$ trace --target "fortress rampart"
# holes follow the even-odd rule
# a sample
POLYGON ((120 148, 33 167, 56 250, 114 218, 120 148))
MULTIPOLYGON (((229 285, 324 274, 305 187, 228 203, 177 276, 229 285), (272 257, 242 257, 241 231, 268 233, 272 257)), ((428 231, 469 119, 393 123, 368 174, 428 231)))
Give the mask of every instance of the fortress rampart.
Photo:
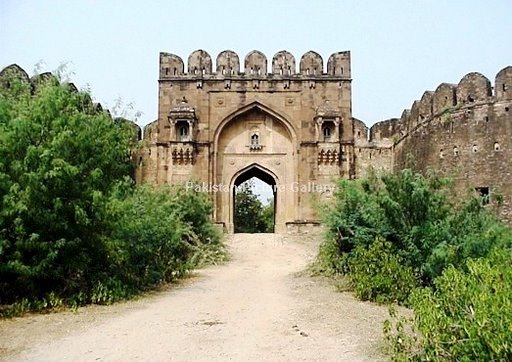
MULTIPOLYGON (((321 56, 313 51, 306 52, 297 63, 293 55, 284 50, 275 54, 269 62, 264 54, 255 50, 246 55, 242 62, 235 52, 228 50, 219 53, 214 63, 207 51, 196 50, 187 58, 187 68, 180 56, 160 52, 159 67, 159 94, 158 119, 145 127, 141 150, 135 155, 138 166, 135 177, 138 183, 180 183, 193 179, 210 184, 236 185, 253 176, 260 177, 276 186, 291 184, 302 186, 312 182, 329 187, 337 177, 350 179, 364 177, 370 168, 396 172, 409 166, 425 173, 429 168, 454 179, 455 191, 460 194, 477 191, 490 205, 503 204, 498 209, 505 220, 512 221, 512 67, 503 68, 495 77, 494 84, 480 73, 468 73, 456 84, 441 83, 434 91, 427 91, 398 117, 379 122, 368 128, 362 121, 352 117, 350 51, 337 52, 329 56, 326 67, 321 56)), ((277 222, 281 231, 291 226, 315 224, 317 220, 314 206, 319 195, 284 192, 277 195, 277 212, 285 213, 277 222)), ((216 207, 214 218, 229 231, 233 222, 232 195, 218 195, 213 196, 216 207)), ((30 78, 23 69, 14 64, 0 71, 0 86, 8 86, 8 73, 14 74, 35 89, 42 79, 52 79, 53 75, 46 73, 30 78)), ((93 111, 109 112, 89 99, 86 106, 93 111)), ((139 140, 142 133, 137 125, 139 140)))
POLYGON ((369 142, 377 149, 384 151, 390 150, 390 158, 386 161, 392 170, 398 171, 406 167, 413 167, 421 171, 432 169, 454 179, 456 192, 462 194, 473 190, 490 199, 491 204, 503 197, 503 204, 500 210, 503 217, 510 222, 512 217, 512 68, 509 66, 498 72, 495 78, 493 87, 488 79, 480 73, 473 72, 464 76, 458 84, 441 83, 434 92, 426 91, 420 99, 413 102, 410 110, 404 110, 400 118, 387 120, 373 125, 369 131, 369 142))
POLYGON ((185 77, 197 79, 213 79, 224 80, 244 78, 249 79, 316 79, 335 77, 351 78, 350 63, 350 52, 346 51, 334 53, 328 58, 327 69, 324 69, 323 59, 319 54, 310 50, 301 57, 298 70, 295 58, 292 54, 285 50, 279 51, 273 56, 270 68, 266 56, 261 52, 254 50, 247 54, 244 60, 244 68, 242 72, 239 56, 231 50, 225 50, 218 54, 214 65, 211 57, 205 50, 196 50, 189 55, 187 65, 187 72, 185 72, 185 63, 179 56, 164 52, 160 53, 160 80, 181 78, 185 77))
MULTIPOLYGON (((315 205, 319 199, 328 195, 316 192, 296 193, 290 185, 309 190, 307 186, 313 183, 324 189, 332 186, 336 178, 354 178, 354 135, 352 117, 350 51, 342 51, 330 55, 326 63, 318 53, 311 51, 304 54, 298 63, 292 54, 284 50, 278 52, 271 58, 256 50, 249 52, 243 59, 230 49, 221 52, 214 60, 205 50, 196 50, 188 56, 186 63, 178 55, 160 52, 159 65, 159 103, 157 120, 145 127, 143 149, 140 154, 137 181, 157 184, 182 183, 190 179, 214 185, 236 185, 253 176, 266 180, 280 190, 274 195, 276 202, 276 231, 283 231, 319 224, 315 205)), ((228 232, 233 230, 233 194, 217 193, 212 195, 215 205, 215 218, 228 232)))

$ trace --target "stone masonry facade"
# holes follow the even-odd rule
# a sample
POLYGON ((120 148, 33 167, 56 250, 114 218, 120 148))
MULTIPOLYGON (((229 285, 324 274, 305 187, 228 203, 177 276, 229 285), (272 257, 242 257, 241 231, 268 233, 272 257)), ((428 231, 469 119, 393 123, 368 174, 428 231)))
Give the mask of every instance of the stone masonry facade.
MULTIPOLYGON (((241 61, 237 54, 228 50, 221 52, 214 63, 208 52, 197 50, 188 56, 187 67, 179 56, 160 52, 158 119, 144 127, 140 150, 136 154, 137 169, 135 177, 137 183, 166 184, 182 184, 209 193, 214 203, 214 220, 227 232, 234 232, 234 188, 252 177, 257 177, 272 186, 274 191, 276 232, 306 232, 319 226, 317 208, 319 201, 331 197, 337 178, 354 179, 364 177, 369 170, 398 172, 408 166, 424 173, 431 169, 454 180, 456 194, 478 193, 490 207, 495 206, 505 221, 512 222, 512 67, 507 67, 498 72, 493 84, 480 73, 469 73, 457 84, 441 83, 434 92, 428 91, 398 118, 378 122, 370 128, 352 116, 350 51, 342 51, 330 55, 325 66, 322 57, 314 51, 306 52, 297 63, 293 55, 286 51, 280 51, 269 61, 260 51, 252 51, 241 61)), ((11 65, 0 72, 0 83, 10 71, 27 80, 34 83, 18 65, 11 65)))
POLYGON ((351 84, 350 51, 334 53, 328 58, 326 70, 322 56, 312 51, 303 54, 298 65, 293 55, 286 51, 277 52, 269 63, 265 55, 258 51, 251 51, 243 60, 243 71, 239 56, 231 51, 223 51, 217 56, 215 65, 207 52, 198 49, 188 57, 187 73, 183 60, 175 54, 160 53, 159 104, 158 119, 144 129, 145 148, 139 157, 137 181, 164 184, 186 183, 191 179, 202 185, 207 185, 215 204, 215 219, 228 233, 233 231, 234 198, 233 187, 254 176, 272 185, 275 192, 276 232, 295 231, 299 232, 318 225, 316 206, 318 201, 330 195, 336 178, 355 178, 354 145, 354 133, 351 104, 351 84))
POLYGON ((361 121, 352 116, 351 97, 351 67, 349 50, 335 53, 328 58, 326 68, 321 56, 313 51, 305 53, 297 64, 293 55, 286 51, 279 51, 269 62, 264 54, 255 50, 246 55, 242 63, 238 55, 231 51, 223 51, 217 56, 215 65, 207 52, 198 49, 189 56, 186 71, 184 61, 176 54, 160 53, 159 102, 158 119, 144 129, 144 149, 140 155, 137 181, 159 184, 186 183, 189 179, 208 186, 215 205, 214 219, 228 232, 233 232, 233 187, 254 176, 272 185, 276 191, 276 232, 301 232, 319 224, 317 212, 318 201, 330 197, 336 178, 354 179, 366 176, 369 169, 397 172, 408 166, 423 172, 432 169, 453 178, 458 193, 478 192, 492 203, 500 198, 500 212, 505 220, 512 221, 512 114, 512 67, 505 68, 497 74, 494 85, 480 73, 468 73, 457 85, 443 83, 434 92, 428 91, 398 118, 380 122, 369 128, 361 121))
POLYGON ((361 122, 354 129, 369 133, 368 141, 361 144, 356 143, 356 178, 364 175, 369 166, 386 168, 396 172, 410 166, 422 172, 432 170, 453 179, 455 193, 463 197, 467 193, 475 192, 483 197, 490 207, 495 207, 503 220, 512 224, 512 67, 508 66, 497 73, 493 85, 484 75, 475 72, 465 75, 458 84, 441 83, 434 91, 425 91, 420 100, 414 101, 410 109, 404 110, 400 118, 395 118, 380 122, 367 129, 361 122))

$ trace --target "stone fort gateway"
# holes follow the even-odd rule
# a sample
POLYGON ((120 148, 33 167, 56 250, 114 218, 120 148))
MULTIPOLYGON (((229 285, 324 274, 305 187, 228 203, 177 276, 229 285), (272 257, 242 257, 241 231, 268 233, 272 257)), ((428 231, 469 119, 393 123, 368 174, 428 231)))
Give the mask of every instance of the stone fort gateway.
POLYGON ((215 207, 213 218, 229 233, 234 229, 234 187, 255 176, 274 187, 276 232, 300 232, 318 225, 317 202, 329 196, 337 178, 354 179, 364 176, 370 168, 395 172, 411 164, 421 172, 431 168, 454 179, 457 192, 464 193, 474 189, 484 196, 495 194, 503 195, 503 205, 500 209, 504 219, 511 221, 512 209, 512 66, 497 72, 493 87, 488 79, 479 73, 468 73, 456 84, 441 83, 435 91, 427 91, 397 118, 379 122, 370 128, 352 115, 351 64, 350 51, 337 52, 328 57, 326 67, 321 56, 312 50, 304 54, 298 63, 293 55, 286 51, 279 51, 270 61, 260 51, 251 51, 242 61, 236 53, 228 50, 220 53, 214 63, 207 51, 197 50, 188 56, 187 67, 179 55, 160 53, 158 119, 144 128, 143 150, 138 158, 137 183, 174 184, 194 180, 211 192, 215 207))
POLYGON ((342 51, 330 55, 325 66, 321 56, 312 50, 301 56, 299 63, 288 51, 281 51, 274 55, 270 63, 260 51, 252 51, 241 61, 237 54, 229 50, 221 52, 214 63, 207 51, 198 50, 189 55, 186 68, 183 60, 175 54, 160 53, 159 70, 158 119, 145 127, 137 157, 136 183, 185 184, 195 181, 194 185, 211 194, 214 205, 214 219, 227 232, 234 232, 234 188, 255 176, 272 186, 274 191, 276 232, 305 232, 319 225, 317 210, 318 201, 330 197, 337 178, 356 179, 365 176, 371 170, 396 172, 411 166, 422 172, 432 169, 453 179, 456 193, 478 192, 492 207, 499 199, 501 219, 512 223, 512 66, 506 67, 498 72, 493 83, 481 74, 475 72, 464 75, 458 84, 441 83, 434 91, 427 91, 397 118, 381 121, 370 128, 352 115, 351 72, 350 51, 342 51))

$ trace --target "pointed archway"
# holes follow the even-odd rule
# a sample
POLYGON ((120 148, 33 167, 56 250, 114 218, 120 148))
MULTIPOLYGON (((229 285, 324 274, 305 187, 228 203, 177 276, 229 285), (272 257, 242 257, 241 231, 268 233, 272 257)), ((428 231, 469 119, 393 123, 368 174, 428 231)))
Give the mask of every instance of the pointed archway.
POLYGON ((298 213, 298 194, 292 191, 292 185, 296 183, 298 177, 297 169, 296 134, 289 121, 258 102, 254 102, 232 113, 218 126, 214 138, 214 179, 216 184, 229 186, 229 193, 218 193, 214 196, 215 204, 215 217, 217 222, 225 225, 226 231, 230 233, 234 233, 234 215, 233 211, 234 195, 234 187, 254 176, 272 186, 276 192, 275 197, 275 232, 280 233, 286 231, 286 223, 297 219, 298 213))
MULTIPOLYGON (((231 208, 230 212, 233 222, 233 231, 238 233, 237 222, 237 214, 236 195, 239 187, 246 182, 254 178, 261 180, 264 183, 270 186, 272 194, 272 200, 271 205, 273 205, 273 221, 272 232, 276 231, 275 230, 277 203, 278 182, 277 177, 267 170, 266 170, 261 166, 257 164, 252 164, 235 175, 233 179, 233 183, 231 188, 232 194, 231 208)), ((263 220, 254 220, 255 224, 263 220)))

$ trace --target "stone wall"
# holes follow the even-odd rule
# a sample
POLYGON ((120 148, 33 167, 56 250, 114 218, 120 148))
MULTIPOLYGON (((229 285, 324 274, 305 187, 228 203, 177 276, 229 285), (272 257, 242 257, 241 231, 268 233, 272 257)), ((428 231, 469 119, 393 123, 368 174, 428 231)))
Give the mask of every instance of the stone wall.
MULTIPOLYGON (((63 84, 69 88, 71 92, 78 92, 77 87, 72 83, 63 83, 54 75, 50 72, 46 72, 29 77, 27 73, 21 67, 16 64, 12 64, 0 70, 0 88, 12 87, 13 78, 25 84, 33 96, 42 84, 48 82, 53 85, 63 84)), ((81 103, 82 111, 91 114, 98 114, 102 113, 108 116, 114 122, 124 122, 130 125, 133 129, 133 139, 135 143, 141 141, 142 137, 142 130, 135 122, 119 117, 113 118, 109 110, 104 108, 100 103, 95 103, 87 93, 83 93, 83 102, 81 103)), ((137 158, 139 158, 138 151, 133 151, 132 156, 133 163, 136 163, 137 158)), ((131 177, 135 179, 136 175, 132 174, 131 177)), ((140 170, 134 171, 140 174, 140 170)))
MULTIPOLYGON (((224 184, 231 186, 248 175, 262 175, 285 189, 277 194, 280 217, 276 230, 283 231, 317 226, 316 202, 326 196, 310 188, 332 186, 338 177, 350 179, 364 177, 371 168, 375 171, 398 171, 409 166, 423 172, 432 169, 455 180, 455 191, 460 195, 473 192, 489 196, 491 208, 502 196, 503 204, 499 210, 505 220, 512 221, 512 67, 506 67, 496 75, 493 88, 490 81, 480 73, 469 73, 457 84, 442 83, 433 91, 427 91, 397 118, 381 121, 369 128, 361 121, 352 117, 350 51, 331 54, 325 68, 322 56, 312 51, 305 53, 297 64, 293 55, 286 51, 277 52, 269 63, 265 55, 256 50, 249 53, 242 62, 237 54, 228 50, 221 52, 214 63, 207 52, 198 49, 187 58, 187 68, 179 56, 167 53, 160 54, 158 119, 144 127, 142 146, 134 157, 138 164, 135 177, 138 183, 168 184, 183 183, 191 179, 211 185, 224 184), (306 192, 286 191, 292 184, 296 189, 305 188, 306 192)), ((14 76, 26 82, 34 92, 42 80, 56 79, 50 72, 31 77, 14 63, 0 71, 0 86, 8 88, 10 77, 14 76)), ((211 195, 215 203, 215 219, 228 230, 232 220, 232 200, 229 194, 211 195)), ((87 107, 96 112, 109 112, 90 100, 87 107)), ((141 129, 133 123, 140 140, 141 129)))
POLYGON ((371 170, 377 173, 384 172, 388 172, 392 170, 393 150, 393 139, 396 125, 399 121, 395 119, 377 123, 369 129, 361 120, 354 119, 355 155, 355 178, 361 178, 367 176, 369 171, 371 170))
POLYGON ((512 109, 512 67, 506 67, 497 74, 494 83, 494 92, 490 81, 480 73, 470 73, 464 76, 457 85, 442 83, 434 92, 426 91, 421 99, 414 102, 409 110, 405 110, 399 120, 393 119, 375 124, 369 132, 376 138, 392 140, 392 162, 395 172, 409 166, 424 172, 430 169, 435 170, 454 179, 456 192, 461 195, 473 192, 490 195, 490 207, 496 203, 499 194, 503 196, 503 205, 500 209, 503 218, 512 223, 512 109))
MULTIPOLYGON (((60 80, 50 72, 45 72, 29 77, 25 70, 16 64, 12 64, 0 70, 0 87, 9 87, 13 77, 25 83, 30 89, 33 95, 43 82, 50 82, 53 84, 59 84, 60 80)), ((100 103, 94 102, 89 95, 84 94, 85 98, 83 105, 84 112, 90 112, 95 113, 103 112, 111 118, 113 118, 109 110, 104 108, 100 103)), ((142 129, 134 122, 121 118, 116 118, 112 120, 119 121, 128 122, 134 130, 134 136, 137 142, 142 139, 142 129)), ((66 84, 72 92, 78 92, 78 88, 72 82, 66 83, 66 84)))
MULTIPOLYGON (((144 136, 145 147, 140 151, 137 181, 158 184, 184 183, 191 179, 210 184, 232 186, 239 172, 256 165, 267 171, 285 190, 294 187, 307 189, 312 185, 329 187, 338 177, 355 178, 354 134, 351 104, 351 78, 350 51, 338 52, 329 57, 326 66, 318 53, 311 51, 304 54, 298 62, 292 54, 284 50, 276 53, 269 62, 263 53, 255 50, 246 55, 243 61, 235 52, 228 50, 219 53, 215 61, 205 50, 198 50, 189 55, 187 64, 176 54, 160 53, 158 120, 145 127, 144 136), (253 148, 250 137, 255 137, 260 146, 253 148)), ((317 223, 316 201, 324 196, 314 192, 282 191, 278 195, 277 212, 284 214, 275 229, 287 230, 294 223, 317 223)), ((215 219, 229 230, 232 223, 231 196, 219 193, 212 196, 215 202, 215 219)))

